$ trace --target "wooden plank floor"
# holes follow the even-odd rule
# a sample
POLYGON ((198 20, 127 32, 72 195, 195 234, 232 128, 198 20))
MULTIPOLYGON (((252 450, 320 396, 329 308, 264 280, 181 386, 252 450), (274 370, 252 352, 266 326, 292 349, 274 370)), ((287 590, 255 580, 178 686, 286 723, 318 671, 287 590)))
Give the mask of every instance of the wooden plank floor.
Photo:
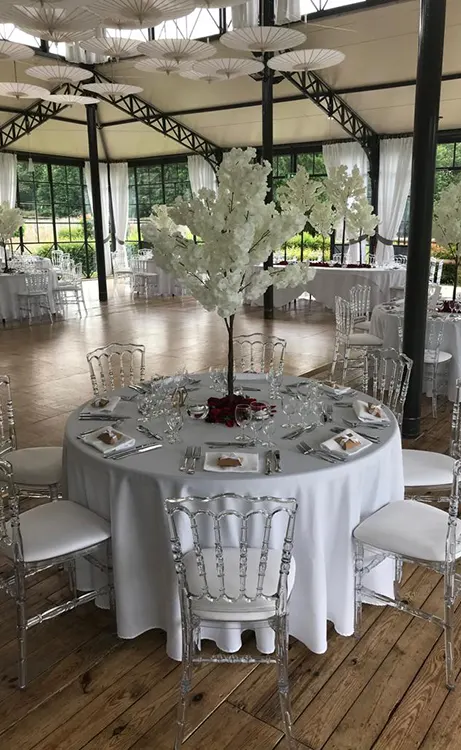
MULTIPOLYGON (((180 666, 165 655, 164 633, 153 630, 132 641, 118 640, 112 615, 89 605, 36 628, 29 635, 29 686, 24 693, 16 689, 15 617, 13 603, 0 594, 0 749, 10 750, 172 750, 180 666)), ((299 750, 460 750, 461 687, 449 694, 444 685, 444 662, 441 632, 433 625, 386 608, 365 607, 362 640, 342 637, 330 629, 328 651, 322 655, 313 654, 293 638, 290 648, 290 672, 295 736, 299 750)), ((109 314, 93 300, 89 317, 48 326, 5 329, 0 336, 1 368, 12 376, 21 444, 59 443, 68 412, 90 394, 84 352, 109 340, 138 340, 147 343, 149 368, 164 373, 183 364, 200 371, 224 361, 218 321, 209 321, 193 302, 132 303, 126 298, 113 303, 109 314)), ((274 669, 263 666, 206 665, 195 670, 193 695, 188 715, 186 750, 282 750, 286 747, 280 723, 274 669)), ((289 372, 298 373, 318 367, 330 358, 332 337, 331 317, 301 309, 279 313, 270 330, 289 339, 289 372)), ((444 599, 439 577, 422 569, 406 568, 404 590, 406 598, 439 613, 444 599)), ((55 603, 65 592, 66 580, 62 573, 44 572, 29 583, 28 602, 31 613, 55 603)), ((426 404, 421 437, 414 443, 417 448, 447 451, 449 442, 449 409, 443 405, 435 423, 426 404)), ((256 330, 266 325, 254 310, 240 320, 240 330, 256 330)), ((457 628, 456 657, 461 667, 461 642, 457 628)))

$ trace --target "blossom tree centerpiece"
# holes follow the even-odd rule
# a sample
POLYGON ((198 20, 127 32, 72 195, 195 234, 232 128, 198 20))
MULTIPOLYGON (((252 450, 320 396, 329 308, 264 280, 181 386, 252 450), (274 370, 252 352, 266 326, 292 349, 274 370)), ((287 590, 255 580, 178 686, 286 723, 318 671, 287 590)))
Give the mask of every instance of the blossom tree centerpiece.
POLYGON ((0 244, 3 248, 5 264, 3 269, 5 274, 9 272, 7 250, 7 242, 12 238, 23 222, 23 218, 19 209, 10 207, 8 203, 5 202, 0 205, 0 244))
POLYGON ((225 154, 217 172, 218 186, 216 191, 204 188, 189 200, 178 198, 173 206, 153 210, 153 215, 143 225, 143 237, 152 244, 154 257, 158 265, 178 279, 206 310, 216 312, 225 322, 228 338, 228 367, 227 372, 228 396, 233 397, 234 364, 233 343, 235 315, 244 302, 258 299, 270 285, 280 288, 302 284, 313 278, 315 271, 305 263, 288 266, 283 269, 262 269, 263 262, 286 241, 302 230, 305 224, 305 215, 301 204, 306 179, 297 175, 291 202, 278 207, 272 202, 266 202, 268 176, 271 170, 270 164, 257 164, 255 148, 233 149, 225 154), (183 235, 178 226, 187 226, 192 235, 201 239, 197 243, 183 235))
POLYGON ((379 222, 378 217, 373 213, 373 209, 366 196, 366 189, 364 180, 357 166, 353 166, 351 173, 344 164, 331 169, 329 177, 325 179, 323 200, 327 205, 324 209, 324 219, 330 205, 332 226, 342 226, 341 249, 341 266, 344 262, 345 247, 347 235, 350 244, 360 243, 374 232, 379 222))
POLYGON ((433 237, 439 244, 448 249, 455 259, 455 274, 453 294, 453 300, 456 300, 457 285, 457 281, 461 243, 461 183, 453 183, 443 190, 434 205, 433 220, 433 237))

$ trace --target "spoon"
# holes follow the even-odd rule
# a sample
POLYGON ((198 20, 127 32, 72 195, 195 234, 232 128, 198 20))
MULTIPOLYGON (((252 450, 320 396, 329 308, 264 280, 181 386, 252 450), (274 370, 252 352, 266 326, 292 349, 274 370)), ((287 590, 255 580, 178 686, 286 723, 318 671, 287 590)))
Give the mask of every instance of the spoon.
POLYGON ((157 434, 153 433, 149 428, 142 424, 138 424, 136 428, 138 431, 156 440, 162 440, 162 437, 157 434))

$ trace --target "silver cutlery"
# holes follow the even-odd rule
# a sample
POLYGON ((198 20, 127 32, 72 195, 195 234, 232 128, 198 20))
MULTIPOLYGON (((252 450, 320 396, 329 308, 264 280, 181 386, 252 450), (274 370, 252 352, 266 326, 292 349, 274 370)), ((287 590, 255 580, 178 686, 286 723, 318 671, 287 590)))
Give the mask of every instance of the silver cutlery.
POLYGON ((261 392, 261 388, 251 387, 245 385, 241 385, 242 389, 249 392, 261 392))
POLYGON ((127 448, 123 450, 107 453, 102 456, 106 459, 111 458, 113 459, 116 456, 128 455, 137 452, 139 449, 151 446, 153 443, 144 443, 137 446, 136 445, 130 448, 127 448))
MULTIPOLYGON (((371 436, 357 430, 355 430, 356 434, 366 439, 375 444, 379 444, 381 441, 379 437, 371 436)), ((331 428, 331 432, 333 432, 337 434, 343 432, 343 429, 340 427, 335 427, 331 428)))
POLYGON ((120 460, 127 457, 148 452, 162 448, 163 446, 162 444, 146 445, 147 446, 140 447, 136 450, 132 452, 126 452, 113 456, 113 460, 120 460))
POLYGON ((189 461, 192 457, 193 453, 193 449, 192 446, 187 446, 184 454, 184 458, 183 462, 179 468, 180 471, 186 471, 189 461))
POLYGON ((246 442, 207 442, 204 444, 208 447, 216 448, 227 447, 237 447, 242 448, 253 447, 256 445, 256 441, 250 440, 246 442))
POLYGON ((345 461, 345 457, 337 456, 321 449, 314 449, 305 442, 302 442, 297 445, 299 451, 307 455, 312 455, 333 464, 341 463, 345 461))
POLYGON ((273 451, 271 450, 265 452, 264 460, 265 468, 265 474, 267 475, 272 475, 273 451))
POLYGON ((293 440, 299 437, 304 432, 303 428, 297 428, 297 429, 282 436, 282 439, 293 440))
POLYGON ((115 415, 93 415, 84 413, 79 415, 78 420, 81 421, 108 421, 109 419, 113 419, 117 421, 123 421, 131 418, 129 416, 115 415))
POLYGON ((138 424, 136 428, 137 430, 138 431, 156 440, 162 440, 162 436, 159 435, 152 432, 149 428, 142 424, 138 424))
POLYGON ((368 423, 368 422, 349 420, 343 417, 343 422, 348 426, 352 428, 361 427, 365 429, 372 429, 381 430, 385 429, 387 425, 375 423, 376 424, 368 423))
POLYGON ((275 468, 275 472, 277 473, 281 473, 282 469, 281 468, 281 455, 279 450, 275 450, 273 456, 274 454, 275 468))
POLYGON ((80 439, 85 436, 89 435, 97 430, 106 429, 110 428, 114 429, 118 427, 121 421, 117 421, 113 423, 106 425, 103 427, 98 427, 96 428, 94 427, 81 433, 77 436, 77 439, 80 439))
POLYGON ((198 446, 193 448, 193 453, 191 459, 191 464, 187 470, 188 475, 189 474, 194 474, 196 470, 196 465, 199 458, 200 460, 201 454, 201 447, 198 446))
POLYGON ((342 408, 347 408, 352 407, 352 402, 338 402, 337 401, 336 406, 342 408))
POLYGON ((301 445, 315 451, 317 453, 325 455, 330 458, 337 462, 344 462, 347 460, 346 456, 341 455, 337 453, 334 453, 327 449, 320 446, 315 449, 308 445, 305 441, 301 441, 301 445))
POLYGON ((317 452, 311 449, 305 449, 301 444, 297 444, 297 448, 300 453, 304 455, 311 455, 318 458, 323 460, 332 464, 338 463, 331 458, 323 454, 317 452))
POLYGON ((138 393, 142 393, 142 394, 146 393, 146 388, 143 387, 139 385, 129 385, 128 388, 132 390, 134 390, 138 393))

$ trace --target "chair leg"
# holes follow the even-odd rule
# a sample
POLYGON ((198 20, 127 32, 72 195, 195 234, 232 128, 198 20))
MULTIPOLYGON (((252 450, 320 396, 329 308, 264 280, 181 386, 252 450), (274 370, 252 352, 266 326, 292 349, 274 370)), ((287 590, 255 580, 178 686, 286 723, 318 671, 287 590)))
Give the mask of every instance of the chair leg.
POLYGON ((348 345, 346 345, 344 357, 343 370, 343 374, 342 383, 346 385, 346 379, 348 367, 349 360, 351 351, 351 347, 348 345))
POLYGON ((53 484, 55 485, 49 485, 49 490, 50 500, 53 502, 58 501, 59 497, 59 488, 57 484, 53 484))
POLYGON ((437 397, 438 375, 437 368, 434 364, 433 368, 432 387, 432 415, 435 420, 437 417, 437 397))
POLYGON ((186 714, 189 696, 192 686, 192 662, 193 654, 194 632, 191 621, 186 624, 183 622, 183 641, 182 645, 183 649, 182 658, 182 674, 180 688, 180 698, 178 706, 176 735, 175 739, 174 750, 180 750, 184 737, 186 721, 186 714))
POLYGON ((16 605, 17 623, 18 659, 18 680, 20 689, 26 688, 27 675, 26 660, 27 656, 26 643, 26 637, 27 633, 26 622, 25 577, 24 570, 21 564, 17 564, 15 570, 16 605))
POLYGON ((454 604, 455 596, 454 592, 455 584, 455 572, 451 568, 445 571, 444 582, 444 632, 445 650, 446 672, 446 684, 448 689, 453 689, 455 686, 455 681, 453 643, 454 619, 454 604))
POLYGON ((335 344, 332 363, 331 372, 331 380, 334 381, 334 375, 336 368, 338 358, 339 354, 339 341, 335 339, 335 344))
POLYGON ((80 291, 81 298, 81 302, 82 302, 85 313, 86 316, 88 314, 85 300, 83 292, 83 290, 80 291))
POLYGON ((364 549, 361 543, 354 539, 354 545, 355 561, 354 565, 355 577, 355 588, 354 592, 355 604, 354 627, 354 635, 358 640, 361 636, 362 614, 362 586, 363 576, 364 554, 364 549))
POLYGON ((394 588, 394 597, 397 602, 400 598, 400 586, 402 578, 403 570, 403 563, 401 558, 397 557, 395 559, 394 588))
POLYGON ((76 563, 75 559, 68 562, 66 566, 67 568, 69 589, 73 600, 75 600, 78 596, 76 580, 76 563))
POLYGON ((292 736, 291 702, 289 692, 288 657, 288 617, 285 615, 275 619, 276 651, 276 661, 278 690, 283 726, 286 737, 289 750, 295 750, 296 746, 292 736))

